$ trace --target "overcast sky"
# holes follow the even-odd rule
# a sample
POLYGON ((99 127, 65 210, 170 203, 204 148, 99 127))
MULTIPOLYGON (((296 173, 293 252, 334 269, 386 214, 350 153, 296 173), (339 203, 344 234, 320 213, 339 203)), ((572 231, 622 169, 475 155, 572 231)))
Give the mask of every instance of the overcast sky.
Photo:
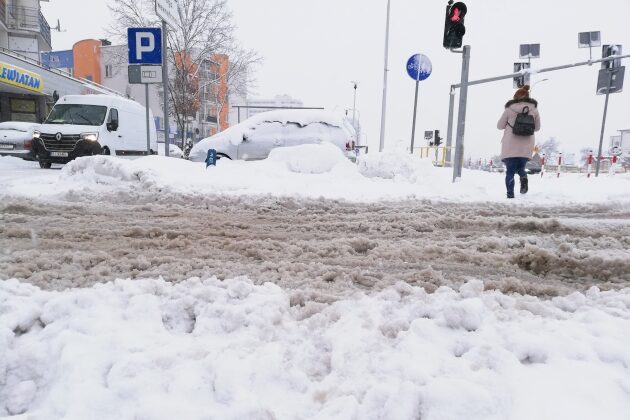
MULTIPOLYGON (((359 82, 357 106, 370 147, 377 148, 379 139, 383 77, 386 0, 263 0, 229 0, 243 46, 257 50, 265 60, 256 73, 257 82, 254 97, 272 97, 278 94, 288 94, 303 101, 306 106, 322 106, 339 112, 352 107, 353 95, 352 79, 359 82)), ((601 30, 603 43, 624 44, 624 53, 630 52, 630 33, 627 22, 630 17, 630 0, 601 0, 594 2, 531 0, 526 2, 510 0, 468 0, 465 43, 471 45, 471 80, 511 73, 513 62, 518 61, 518 46, 522 43, 541 43, 541 58, 532 62, 534 69, 588 60, 588 49, 577 48, 577 32, 601 30)), ((414 82, 406 74, 405 65, 408 58, 415 53, 423 53, 433 61, 433 75, 421 84, 417 134, 421 144, 424 130, 440 129, 445 138, 450 84, 460 82, 461 56, 442 49, 445 1, 392 0, 386 147, 409 143, 411 134, 414 82)), ((549 78, 535 86, 532 96, 539 100, 543 128, 537 135, 539 142, 555 136, 566 151, 576 151, 583 147, 596 146, 599 140, 605 97, 595 95, 597 75, 600 68, 598 64, 535 76, 533 81, 549 78)), ((470 87, 466 135, 466 156, 485 157, 498 153, 501 134, 495 127, 505 102, 512 97, 514 90, 511 80, 470 87)), ((53 33, 53 49, 67 49, 80 39, 105 37, 105 27, 112 21, 104 0, 82 0, 80 10, 76 0, 52 0, 42 4, 44 14, 53 27, 60 18, 63 33, 53 33), (87 13, 100 19, 97 23, 85 17, 87 13)), ((618 130, 630 128, 630 86, 625 92, 611 95, 605 141, 618 130)), ((594 58, 601 58, 601 48, 593 50, 594 58)))

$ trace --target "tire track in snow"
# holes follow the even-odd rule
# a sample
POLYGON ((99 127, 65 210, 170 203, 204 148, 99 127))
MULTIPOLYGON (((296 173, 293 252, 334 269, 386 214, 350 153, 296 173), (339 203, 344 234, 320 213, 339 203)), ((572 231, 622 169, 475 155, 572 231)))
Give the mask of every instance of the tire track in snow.
POLYGON ((216 276, 220 279, 246 275, 256 283, 272 282, 293 290, 294 304, 309 300, 326 302, 359 290, 377 290, 401 281, 420 286, 432 291, 443 285, 456 286, 471 278, 483 280, 487 288, 544 296, 553 296, 596 286, 607 289, 630 286, 630 209, 613 205, 579 205, 568 207, 518 207, 509 205, 420 202, 357 204, 336 201, 263 198, 191 197, 179 195, 156 196, 119 193, 111 196, 72 198, 72 203, 53 203, 6 197, 0 203, 0 279, 17 278, 46 289, 85 287, 119 278, 163 278, 174 283, 191 277, 216 276))

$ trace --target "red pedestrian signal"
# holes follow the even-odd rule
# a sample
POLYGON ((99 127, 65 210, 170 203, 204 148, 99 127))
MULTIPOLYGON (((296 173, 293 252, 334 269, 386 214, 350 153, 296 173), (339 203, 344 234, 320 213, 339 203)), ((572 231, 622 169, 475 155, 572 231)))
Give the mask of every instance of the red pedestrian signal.
POLYGON ((465 35, 466 31, 464 24, 465 16, 467 12, 467 6, 462 2, 458 2, 452 5, 448 5, 446 9, 446 13, 444 35, 443 44, 444 48, 450 49, 461 48, 463 44, 463 36, 465 35))
POLYGON ((460 22, 461 18, 461 10, 458 8, 453 8, 452 11, 450 18, 451 22, 457 23, 460 22))

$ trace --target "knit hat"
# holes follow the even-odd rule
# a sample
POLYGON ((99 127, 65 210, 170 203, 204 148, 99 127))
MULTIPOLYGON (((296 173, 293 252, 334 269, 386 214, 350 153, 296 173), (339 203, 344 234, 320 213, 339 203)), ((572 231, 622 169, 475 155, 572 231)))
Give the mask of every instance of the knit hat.
POLYGON ((520 88, 516 91, 514 95, 514 99, 516 100, 529 97, 529 93, 530 87, 529 85, 524 85, 524 86, 520 88))

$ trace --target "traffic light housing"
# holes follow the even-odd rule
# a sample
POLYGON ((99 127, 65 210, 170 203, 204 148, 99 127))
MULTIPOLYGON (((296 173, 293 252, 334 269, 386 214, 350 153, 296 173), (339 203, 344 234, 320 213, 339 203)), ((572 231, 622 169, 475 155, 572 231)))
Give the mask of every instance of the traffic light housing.
POLYGON ((440 132, 439 130, 435 130, 434 139, 434 144, 436 147, 440 146, 441 143, 442 145, 442 141, 443 139, 439 136, 440 132))
POLYGON ((467 6, 462 2, 457 2, 451 5, 449 4, 446 9, 445 25, 443 43, 444 48, 449 49, 461 48, 463 44, 463 38, 466 32, 464 21, 467 10, 467 6))

